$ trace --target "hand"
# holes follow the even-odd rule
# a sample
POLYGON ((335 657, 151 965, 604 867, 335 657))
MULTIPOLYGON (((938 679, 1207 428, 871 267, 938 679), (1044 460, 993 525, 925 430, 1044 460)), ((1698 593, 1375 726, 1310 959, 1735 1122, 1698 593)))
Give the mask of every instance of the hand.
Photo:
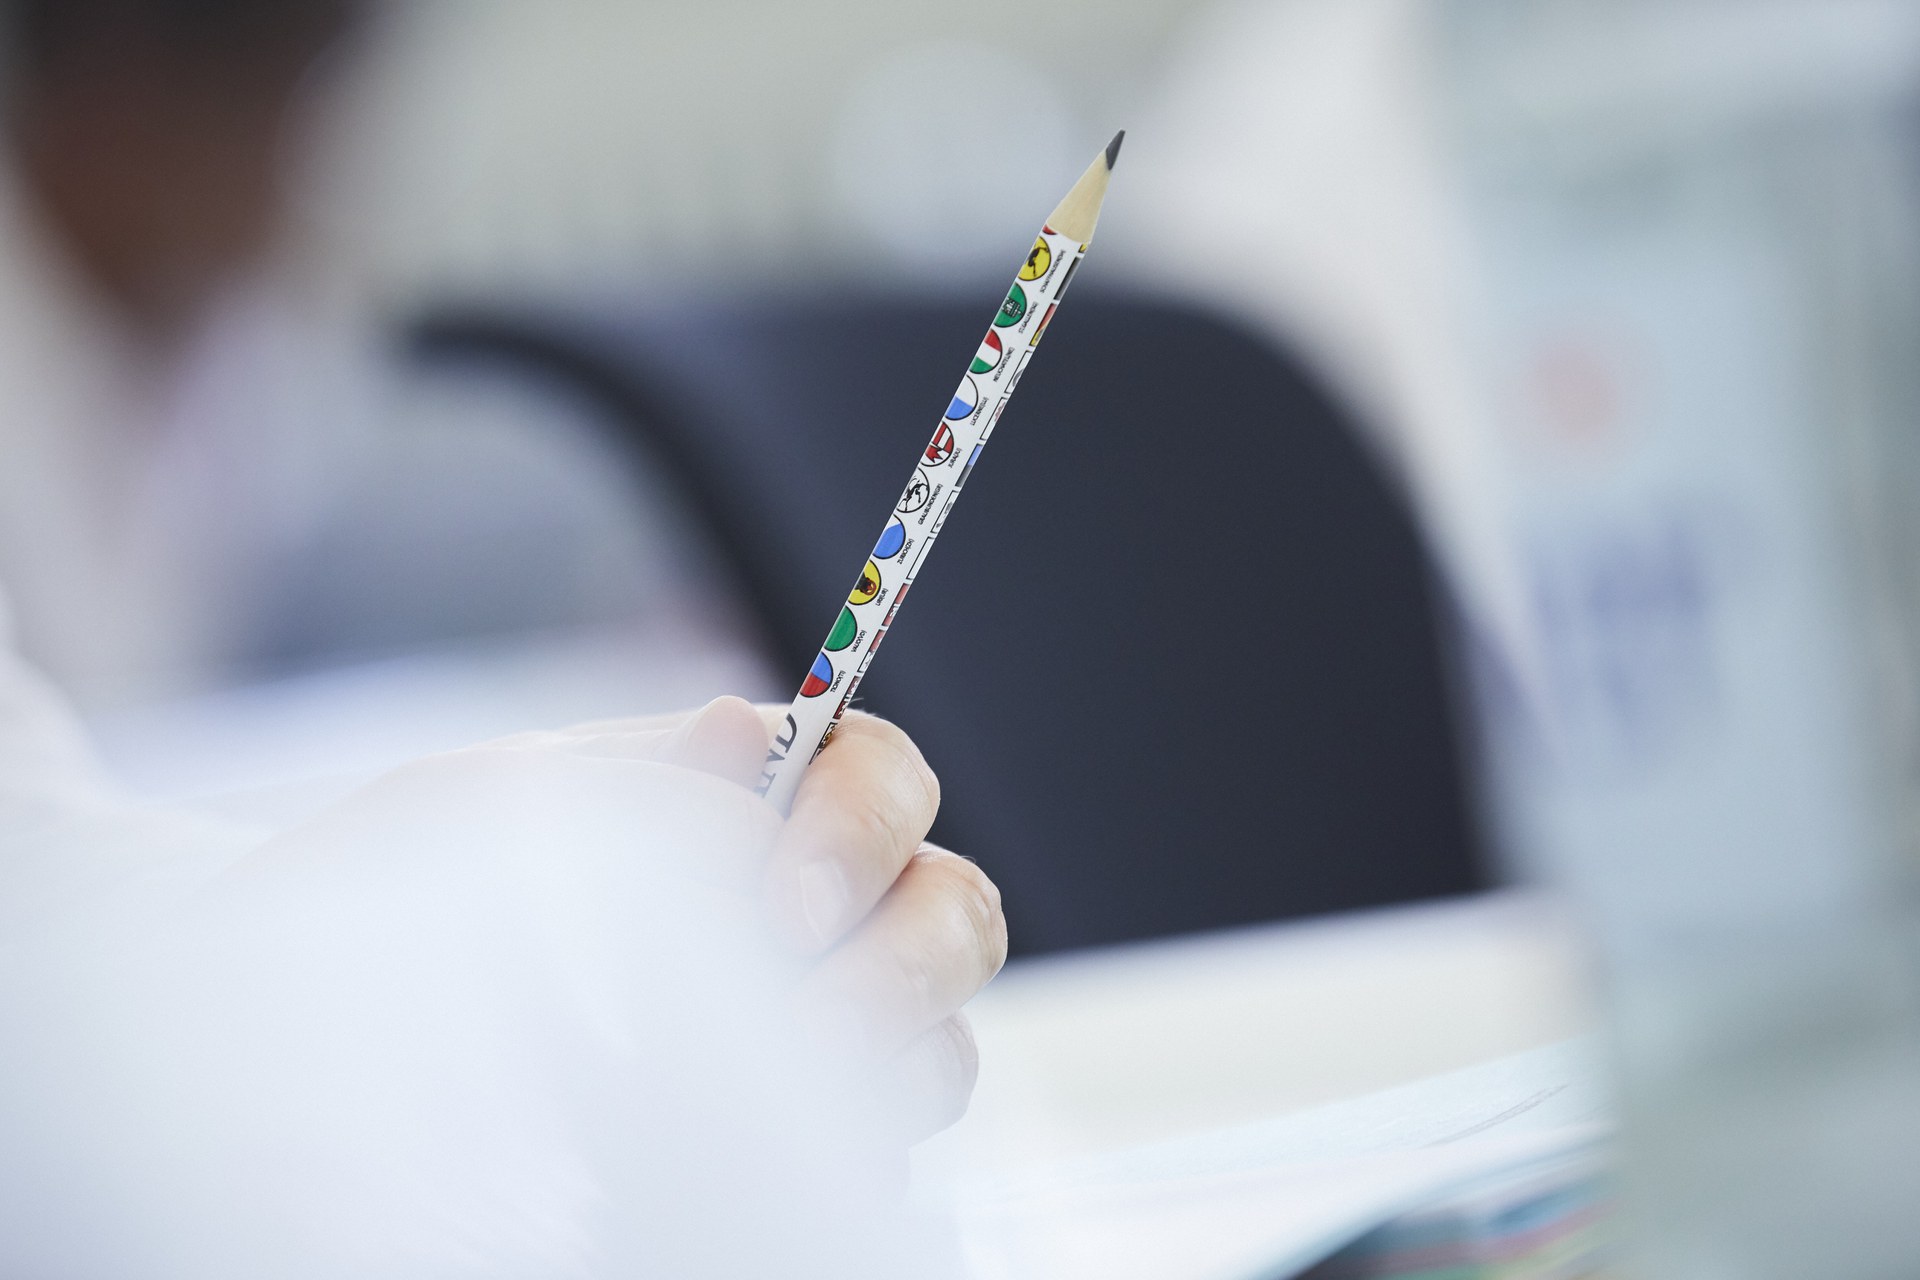
MULTIPOLYGON (((974 863, 924 841, 941 800, 938 781, 908 736, 888 721, 850 711, 804 777, 788 820, 776 839, 766 877, 771 907, 791 945, 819 960, 800 992, 804 1006, 822 1026, 837 1028, 875 1061, 877 1086, 891 1097, 904 1132, 915 1141, 951 1124, 964 1113, 977 1075, 977 1051, 962 1006, 998 972, 1006 957, 1006 929, 998 888, 974 863)), ((746 780, 757 778, 768 735, 785 721, 786 707, 762 708, 761 754, 746 780)))
MULTIPOLYGON (((906 733, 881 718, 850 711, 801 784, 788 819, 775 838, 763 877, 768 906, 779 934, 801 955, 817 961, 798 993, 803 1012, 822 1032, 851 1042, 875 1066, 875 1086, 889 1102, 908 1141, 927 1137, 963 1115, 977 1076, 977 1051, 962 1006, 998 972, 1006 956, 1006 929, 997 887, 974 863, 924 841, 940 804, 939 782, 906 733)), ((661 760, 704 771, 748 788, 759 778, 771 736, 785 722, 785 706, 754 708, 738 698, 722 698, 691 715, 587 724, 556 734, 529 735, 493 745, 661 760)))
MULTIPOLYGON (((998 972, 1006 956, 1006 931, 998 889, 974 863, 924 841, 939 806, 939 783, 906 733, 880 718, 850 711, 801 784, 789 818, 774 837, 761 879, 774 927, 790 948, 815 963, 797 993, 803 1015, 822 1033, 850 1043, 875 1068, 874 1089, 892 1110, 903 1138, 917 1142, 963 1115, 977 1076, 977 1051, 962 1006, 998 972)), ((772 733, 785 721, 785 706, 756 708, 737 698, 723 698, 690 715, 607 721, 501 740, 448 757, 503 756, 507 768, 526 767, 529 754, 642 760, 681 765, 748 788, 759 778, 772 733)))
POLYGON ((933 879, 901 875, 931 814, 931 788, 902 803, 892 791, 918 761, 896 736, 844 753, 802 799, 815 831, 852 886, 882 867, 898 884, 848 890, 844 936, 827 963, 801 964, 765 919, 769 891, 789 924, 809 917, 767 877, 809 827, 787 823, 748 788, 768 745, 759 712, 730 699, 691 717, 527 735, 414 762, 261 847, 227 873, 71 909, 39 935, 7 941, 16 963, 0 968, 0 1042, 10 1046, 0 1105, 0 1274, 342 1275, 926 1275, 927 1267, 857 1263, 893 1238, 883 1188, 902 1152, 898 1132, 877 1132, 873 1090, 843 1054, 814 1052, 794 1035, 792 990, 827 1017, 871 994, 876 1047, 890 1048, 943 1018, 957 986, 936 974, 942 952, 880 948, 892 973, 927 1000, 882 1002, 896 988, 847 986, 870 939, 933 879))

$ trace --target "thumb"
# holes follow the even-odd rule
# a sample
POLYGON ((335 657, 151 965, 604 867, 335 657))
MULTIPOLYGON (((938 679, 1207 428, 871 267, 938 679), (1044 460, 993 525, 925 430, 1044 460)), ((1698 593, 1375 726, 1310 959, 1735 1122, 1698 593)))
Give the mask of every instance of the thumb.
POLYGON ((743 698, 723 695, 687 717, 660 741, 652 756, 656 760, 704 772, 748 788, 761 774, 769 742, 768 730, 759 712, 743 698))
POLYGON ((582 757, 653 761, 693 769, 749 788, 757 781, 764 766, 771 733, 760 712, 740 697, 724 696, 689 714, 625 720, 603 720, 559 731, 524 734, 485 743, 483 747, 545 750, 582 757))

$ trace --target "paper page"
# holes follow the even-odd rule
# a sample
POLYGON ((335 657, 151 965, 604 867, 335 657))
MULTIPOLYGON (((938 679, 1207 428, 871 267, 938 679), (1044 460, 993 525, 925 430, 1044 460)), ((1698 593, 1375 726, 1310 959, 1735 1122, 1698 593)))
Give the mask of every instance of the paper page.
POLYGON ((1256 1280, 1293 1274, 1393 1215, 1408 1211, 1493 1170, 1549 1162, 1594 1145, 1605 1133, 1607 1106, 1590 1041, 1555 1045, 1300 1114, 1171 1141, 964 1189, 957 1213, 971 1263, 982 1280, 1075 1280, 1256 1280))

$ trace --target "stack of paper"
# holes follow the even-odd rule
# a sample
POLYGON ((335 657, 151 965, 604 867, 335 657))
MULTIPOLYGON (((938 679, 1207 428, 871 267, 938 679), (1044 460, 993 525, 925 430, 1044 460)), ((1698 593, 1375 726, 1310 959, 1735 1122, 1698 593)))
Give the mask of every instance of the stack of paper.
POLYGON ((970 1262, 981 1280, 1269 1280, 1307 1272, 1347 1280, 1381 1277, 1574 1277, 1595 1267, 1604 1205, 1600 1167, 1607 1112, 1589 1043, 1556 1045, 1300 1114, 961 1187, 957 1214, 970 1262))

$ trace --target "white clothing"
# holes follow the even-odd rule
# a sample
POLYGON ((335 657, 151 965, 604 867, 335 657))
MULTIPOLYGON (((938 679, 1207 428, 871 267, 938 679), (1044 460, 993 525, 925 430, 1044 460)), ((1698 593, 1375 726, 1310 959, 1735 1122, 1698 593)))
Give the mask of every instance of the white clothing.
POLYGON ((536 757, 509 774, 445 775, 423 805, 372 792, 321 821, 262 846, 260 833, 126 804, 89 761, 76 722, 49 687, 0 644, 0 1070, 0 1274, 135 1280, 145 1277, 673 1277, 930 1275, 926 1261, 905 1258, 872 1186, 865 1111, 832 1081, 844 1065, 795 1044, 777 999, 792 978, 765 949, 764 930, 705 874, 763 838, 774 818, 764 806, 714 804, 720 781, 662 765, 599 761, 623 772, 610 809, 606 789, 543 791, 536 757))

